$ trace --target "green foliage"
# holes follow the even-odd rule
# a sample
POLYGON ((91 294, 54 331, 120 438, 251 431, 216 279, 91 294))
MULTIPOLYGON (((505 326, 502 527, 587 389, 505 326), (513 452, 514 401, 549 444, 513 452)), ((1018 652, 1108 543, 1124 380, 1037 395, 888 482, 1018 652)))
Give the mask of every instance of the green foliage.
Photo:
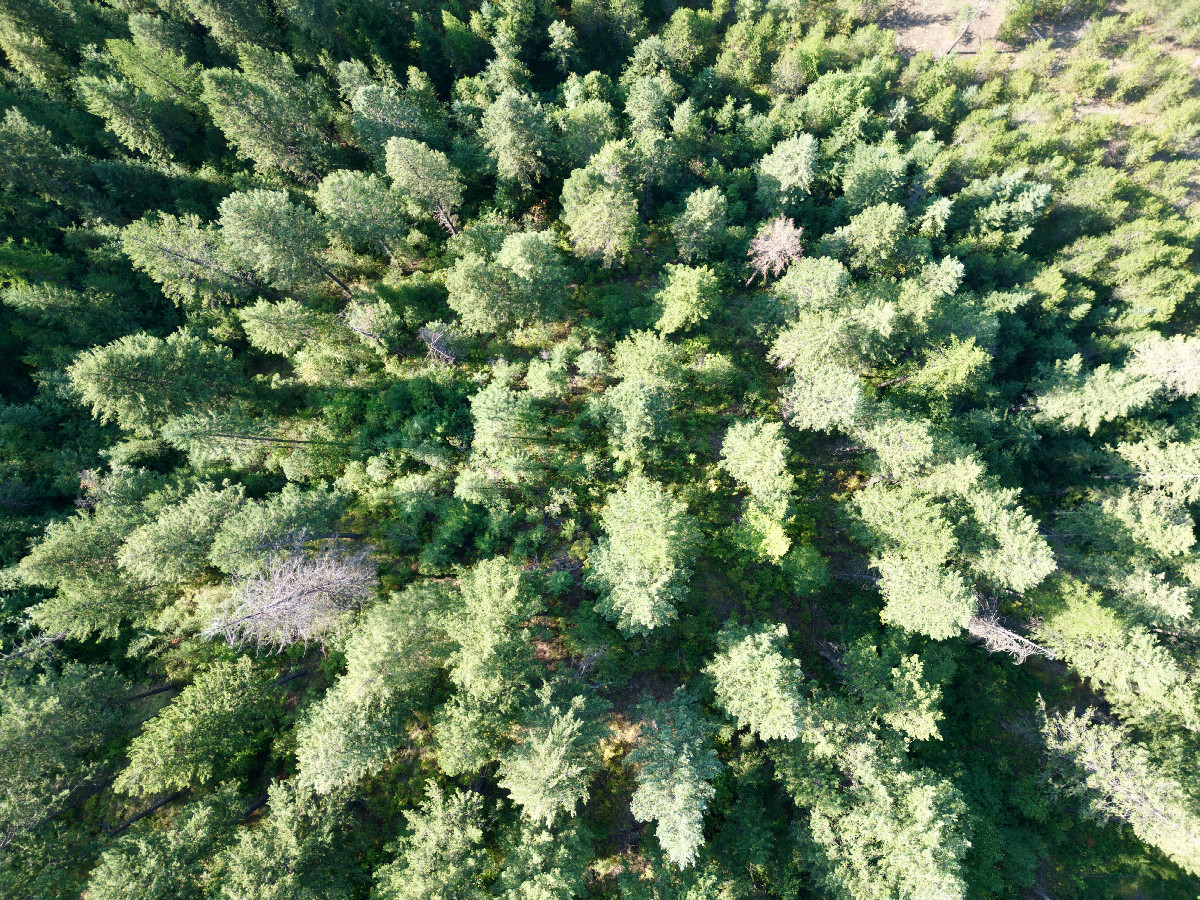
POLYGON ((165 340, 143 333, 131 335, 82 354, 67 370, 70 384, 101 422, 114 422, 127 431, 145 434, 174 416, 206 407, 216 398, 236 389, 240 385, 232 354, 227 348, 211 345, 185 328, 171 334, 165 340))
POLYGON ((515 747, 502 758, 498 771, 498 785, 505 790, 529 822, 551 828, 562 813, 573 818, 579 801, 587 801, 593 772, 597 763, 594 744, 608 729, 599 718, 605 706, 577 693, 564 702, 555 697, 555 684, 547 681, 537 693, 537 702, 527 712, 515 747))
POLYGON ((721 765, 711 746, 711 734, 692 697, 681 688, 670 701, 662 703, 644 702, 639 710, 643 725, 638 744, 627 758, 627 764, 634 766, 638 785, 631 802, 631 812, 640 821, 655 821, 658 840, 665 856, 681 869, 694 864, 698 849, 703 845, 703 816, 715 792, 710 782, 721 772, 721 765))
POLYGON ((483 845, 483 798, 473 792, 456 791, 448 795, 431 783, 426 790, 427 798, 418 811, 405 811, 409 832, 395 848, 396 862, 381 868, 375 877, 373 896, 398 900, 425 898, 432 900, 452 900, 485 896, 478 886, 479 877, 487 865, 487 853, 483 845))
POLYGON ((604 536, 592 555, 589 582, 603 593, 596 609, 617 622, 618 628, 627 633, 647 633, 677 618, 676 606, 683 598, 699 536, 694 522, 683 505, 658 484, 642 475, 634 473, 626 481, 624 487, 610 495, 601 514, 604 536))
POLYGON ((672 333, 708 318, 715 309, 719 301, 719 282, 713 271, 707 266, 695 267, 668 264, 666 268, 666 280, 663 288, 656 296, 656 300, 661 304, 662 312, 656 327, 664 334, 672 333))
POLYGON ((260 749, 279 703, 271 684, 256 669, 251 659, 243 657, 234 662, 218 662, 195 678, 158 716, 151 720, 130 746, 129 763, 115 784, 116 789, 129 794, 153 795, 202 784, 226 773, 234 772, 260 749))
POLYGON ((983 31, 978 53, 912 53, 914 25, 876 2, 649 4, 636 0, 425 2, 421 0, 0 0, 0 895, 260 900, 670 898, 1180 898, 1200 892, 1196 834, 1200 455, 1196 147, 1200 131, 1195 4, 1008 4, 1000 54, 983 31))
POLYGON ((778 739, 793 740, 801 736, 806 726, 807 705, 799 690, 803 677, 799 662, 783 654, 782 646, 789 633, 783 624, 774 627, 766 626, 750 631, 735 628, 724 630, 718 638, 722 648, 705 669, 715 684, 717 704, 737 721, 738 727, 745 727, 764 740, 778 739))

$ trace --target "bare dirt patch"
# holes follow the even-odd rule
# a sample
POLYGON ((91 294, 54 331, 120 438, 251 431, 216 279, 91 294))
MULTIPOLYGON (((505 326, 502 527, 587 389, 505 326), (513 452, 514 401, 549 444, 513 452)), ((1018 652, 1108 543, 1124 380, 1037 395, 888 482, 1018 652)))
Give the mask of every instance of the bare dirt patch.
POLYGON ((949 52, 962 53, 975 53, 991 42, 996 42, 996 35, 1004 16, 1003 0, 985 0, 981 3, 964 2, 960 0, 901 0, 891 5, 880 21, 881 25, 896 32, 898 47, 910 54, 925 51, 937 57, 949 52))

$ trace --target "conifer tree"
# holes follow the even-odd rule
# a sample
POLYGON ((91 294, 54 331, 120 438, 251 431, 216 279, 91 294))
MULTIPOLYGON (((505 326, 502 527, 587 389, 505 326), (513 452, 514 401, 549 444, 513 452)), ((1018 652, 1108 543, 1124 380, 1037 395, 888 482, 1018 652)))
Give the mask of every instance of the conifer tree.
POLYGON ((749 631, 736 629, 723 631, 719 638, 722 648, 706 669, 715 686, 717 704, 736 720, 740 727, 747 727, 760 738, 794 740, 806 729, 807 704, 798 692, 803 676, 798 662, 784 655, 780 650, 788 632, 785 625, 749 631))
POLYGON ((82 354, 67 370, 72 386, 101 422, 114 421, 127 431, 148 434, 173 416, 208 406, 215 398, 226 396, 240 387, 241 380, 235 370, 232 353, 226 348, 209 344, 185 328, 163 339, 139 332, 82 354))
POLYGON ((448 795, 432 783, 426 789, 427 798, 418 811, 405 811, 409 832, 398 844, 395 862, 376 872, 373 895, 385 900, 470 900, 486 896, 480 884, 481 876, 487 865, 487 852, 483 845, 483 798, 473 792, 456 791, 448 795))
POLYGON ((608 729, 598 720, 603 705, 577 694, 564 701, 555 697, 555 685, 547 681, 537 693, 537 703, 527 713, 515 747, 504 756, 500 763, 498 784, 505 789, 528 821, 550 828, 561 815, 574 817, 579 802, 588 800, 591 778, 596 764, 594 744, 608 729))
POLYGON ((130 794, 155 795, 199 785, 230 771, 257 753, 268 734, 272 717, 277 714, 278 699, 272 686, 257 670, 251 658, 241 657, 235 662, 219 662, 201 674, 146 726, 130 746, 129 763, 115 784, 117 790, 130 794))
POLYGON ((1080 797, 1091 816, 1127 823, 1139 838, 1157 848, 1183 869, 1193 874, 1200 870, 1200 823, 1194 803, 1177 784, 1157 773, 1145 749, 1131 742, 1122 726, 1097 721, 1095 710, 1048 714, 1042 709, 1041 730, 1047 749, 1060 762, 1061 792, 1080 797))
POLYGON ((431 219, 452 235, 457 233, 456 212, 462 200, 463 186, 461 176, 444 154, 418 141, 402 137, 393 137, 386 144, 386 169, 395 189, 405 200, 412 215, 431 219))
MULTIPOLYGON (((251 161, 261 170, 277 169, 304 182, 315 182, 331 168, 333 156, 330 150, 329 101, 326 88, 315 79, 300 79, 289 56, 252 43, 244 42, 243 35, 236 35, 240 70, 221 68, 205 70, 202 98, 215 124, 222 130, 241 158, 251 161)), ((252 6, 254 0, 231 0, 239 5, 252 6)))
POLYGON ((634 767, 638 785, 631 802, 631 812, 640 821, 655 821, 659 844, 667 858, 681 869, 691 866, 703 841, 703 816, 715 791, 710 782, 720 773, 722 767, 710 745, 711 736, 694 698, 680 688, 671 700, 662 703, 644 702, 639 709, 642 723, 638 744, 627 758, 627 764, 634 767))
POLYGON ((618 628, 627 633, 647 633, 675 619, 678 614, 675 606, 683 600, 698 537, 696 527, 683 504, 671 497, 660 485, 640 474, 634 474, 627 479, 623 487, 609 496, 601 515, 605 535, 591 557, 592 572, 588 580, 603 593, 597 609, 617 622, 618 628))

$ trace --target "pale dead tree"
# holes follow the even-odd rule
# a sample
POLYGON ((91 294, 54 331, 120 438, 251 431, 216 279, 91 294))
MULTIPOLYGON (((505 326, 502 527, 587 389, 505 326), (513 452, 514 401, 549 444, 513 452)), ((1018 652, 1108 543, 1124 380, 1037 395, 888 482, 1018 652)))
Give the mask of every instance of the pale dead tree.
POLYGON ((800 240, 804 228, 795 226, 793 219, 780 216, 765 225, 758 233, 751 243, 748 251, 754 271, 745 284, 750 285, 759 274, 765 283, 768 272, 776 277, 782 274, 793 261, 801 256, 802 248, 800 240))
POLYGON ((203 633, 206 638, 223 638, 235 647, 249 644, 279 652, 291 643, 315 641, 319 643, 342 616, 365 600, 378 584, 375 565, 368 549, 350 552, 329 547, 311 556, 298 547, 289 554, 279 557, 265 571, 246 574, 235 579, 232 592, 222 611, 203 633))
POLYGON ((1041 656, 1051 659, 1056 658, 1052 652, 1001 625, 993 612, 982 610, 980 614, 972 617, 967 626, 968 633, 974 638, 982 642, 983 646, 990 652, 1002 652, 1010 654, 1018 665, 1031 656, 1041 656))
POLYGON ((449 326, 439 323, 434 323, 429 326, 423 327, 418 330, 418 337, 427 346, 429 358, 440 364, 446 365, 454 363, 457 355, 452 336, 449 330, 449 326))

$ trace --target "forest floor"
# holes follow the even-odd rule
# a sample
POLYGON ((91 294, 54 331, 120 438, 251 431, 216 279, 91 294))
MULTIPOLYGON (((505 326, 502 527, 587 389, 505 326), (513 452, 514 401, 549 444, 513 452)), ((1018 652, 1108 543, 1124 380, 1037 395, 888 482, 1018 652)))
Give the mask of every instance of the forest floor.
POLYGON ((907 53, 929 52, 936 57, 944 55, 951 47, 958 53, 976 53, 987 43, 994 42, 1004 15, 1004 0, 983 0, 977 3, 965 3, 961 0, 900 0, 889 8, 879 24, 895 31, 900 48, 907 53))

